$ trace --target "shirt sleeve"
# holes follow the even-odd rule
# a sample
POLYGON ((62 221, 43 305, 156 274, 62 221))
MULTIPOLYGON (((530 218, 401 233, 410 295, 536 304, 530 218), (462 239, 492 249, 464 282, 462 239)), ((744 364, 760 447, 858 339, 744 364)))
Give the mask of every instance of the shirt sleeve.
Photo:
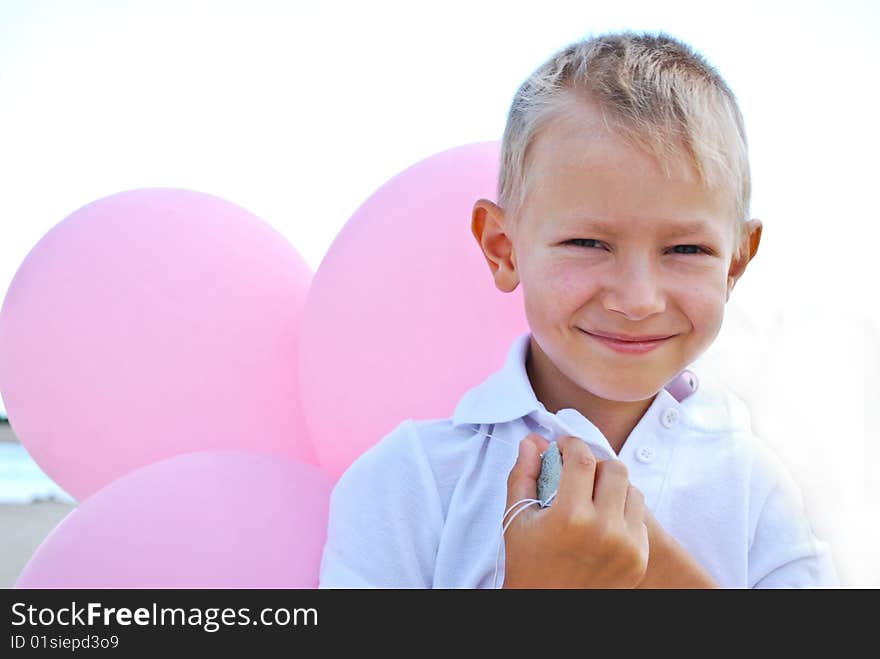
POLYGON ((327 538, 323 551, 319 579, 319 588, 430 588, 433 582, 434 566, 444 523, 442 509, 432 469, 421 443, 415 422, 406 420, 356 460, 341 477, 331 493, 327 538))
POLYGON ((840 588, 838 575, 832 559, 829 545, 815 537, 804 509, 800 491, 791 477, 779 468, 776 475, 776 483, 765 499, 759 515, 749 552, 748 579, 751 588, 840 588))

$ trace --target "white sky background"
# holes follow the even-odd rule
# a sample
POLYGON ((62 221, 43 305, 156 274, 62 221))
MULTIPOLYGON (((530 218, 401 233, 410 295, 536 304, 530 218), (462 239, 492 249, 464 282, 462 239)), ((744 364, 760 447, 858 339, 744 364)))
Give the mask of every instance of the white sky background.
MULTIPOLYGON (((749 319, 740 323, 765 334, 785 328, 785 345, 798 347, 784 362, 787 377, 812 387, 831 374, 840 354, 856 366, 833 373, 865 399, 861 429, 869 455, 878 423, 865 411, 876 405, 880 320, 876 248, 880 215, 876 199, 880 46, 880 3, 848 1, 708 3, 704 1, 538 2, 213 2, 109 0, 0 0, 0 300, 25 256, 47 231, 76 209, 101 197, 132 188, 170 186, 211 193, 247 208, 283 232, 315 271, 332 240, 357 207, 386 180, 420 159, 455 145, 500 138, 511 97, 522 80, 555 50, 588 33, 611 29, 664 30, 694 45, 715 65, 737 93, 746 122, 754 181, 753 214, 766 225, 760 252, 732 296, 749 319), (843 341, 835 339, 839 322, 849 329, 843 341), (827 370, 816 376, 815 355, 827 370), (813 334, 798 333, 806 318, 813 334)), ((839 384, 841 400, 854 400, 844 384, 839 384)), ((842 497, 854 500, 863 492, 843 490, 842 497)), ((828 533, 842 531, 825 520, 828 533)))

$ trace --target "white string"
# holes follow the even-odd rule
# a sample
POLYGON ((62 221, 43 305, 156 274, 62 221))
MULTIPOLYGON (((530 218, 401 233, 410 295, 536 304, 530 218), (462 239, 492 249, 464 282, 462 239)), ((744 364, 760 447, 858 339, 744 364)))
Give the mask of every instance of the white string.
POLYGON ((512 504, 502 519, 502 535, 504 534, 517 515, 525 509, 536 503, 540 504, 540 500, 525 498, 527 499, 522 499, 512 504), (503 524, 503 520, 518 506, 520 506, 507 522, 503 524))
POLYGON ((505 513, 502 519, 502 522, 513 509, 520 506, 513 515, 506 525, 502 525, 501 536, 498 543, 498 549, 496 555, 495 570, 493 576, 493 590, 498 588, 497 582, 498 568, 503 538, 507 528, 512 522, 518 514, 530 506, 536 503, 542 503, 536 499, 522 499, 511 505, 505 513))
POLYGON ((538 504, 542 509, 548 507, 559 491, 555 491, 544 501, 537 499, 526 498, 518 501, 511 505, 503 515, 501 532, 498 543, 498 549, 496 555, 495 569, 493 576, 493 588, 497 588, 497 581, 499 562, 504 535, 509 527, 517 516, 531 505, 538 504), (504 524, 504 520, 512 513, 511 517, 504 524))
POLYGON ((500 442, 512 446, 519 445, 512 442, 502 439, 491 434, 482 432, 478 430, 474 430, 474 433, 500 442))
POLYGON ((556 496, 559 490, 555 490, 543 503, 542 501, 541 507, 548 507, 556 496))

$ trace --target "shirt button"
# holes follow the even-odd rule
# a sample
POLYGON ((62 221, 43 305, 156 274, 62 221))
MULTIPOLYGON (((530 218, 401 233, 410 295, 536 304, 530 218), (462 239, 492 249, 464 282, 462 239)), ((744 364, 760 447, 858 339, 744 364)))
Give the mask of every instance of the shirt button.
POLYGON ((679 416, 678 410, 674 408, 668 408, 662 413, 660 418, 662 425, 667 428, 671 428, 677 423, 679 416))
POLYGON ((654 450, 648 446, 644 446, 636 452, 636 456, 639 461, 643 463, 649 463, 653 461, 656 456, 654 450))

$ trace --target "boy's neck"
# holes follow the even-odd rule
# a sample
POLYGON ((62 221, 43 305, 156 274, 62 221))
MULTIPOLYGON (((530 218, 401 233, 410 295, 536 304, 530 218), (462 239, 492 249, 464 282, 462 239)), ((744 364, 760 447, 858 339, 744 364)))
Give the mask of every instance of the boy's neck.
POLYGON ((650 406, 655 397, 640 401, 624 402, 606 400, 598 397, 580 388, 556 368, 554 364, 530 341, 526 362, 527 374, 537 398, 550 413, 555 413, 562 409, 575 409, 598 428, 608 441, 613 450, 618 454, 633 429, 650 406))

